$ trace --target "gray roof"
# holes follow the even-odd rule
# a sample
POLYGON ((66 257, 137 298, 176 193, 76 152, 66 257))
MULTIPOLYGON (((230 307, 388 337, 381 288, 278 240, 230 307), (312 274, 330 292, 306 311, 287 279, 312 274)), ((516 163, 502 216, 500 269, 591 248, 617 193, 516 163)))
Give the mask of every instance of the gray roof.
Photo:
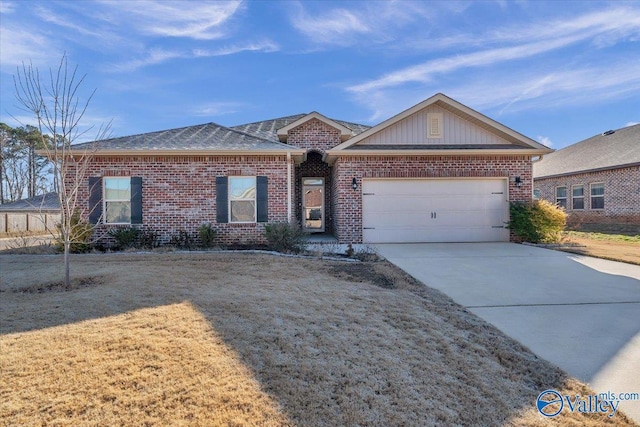
POLYGON ((43 195, 39 195, 34 197, 3 204, 0 205, 0 211, 7 212, 30 211, 56 211, 60 210, 60 205, 57 193, 51 192, 43 195))
MULTIPOLYGON (((277 130, 287 126, 292 123, 308 115, 309 114, 299 114, 290 116, 252 123, 234 126, 230 128, 238 130, 274 141, 279 141, 277 134, 277 130)), ((331 119, 335 122, 351 130, 351 136, 357 135, 365 131, 370 128, 370 126, 343 121, 339 120, 331 119)))
POLYGON ((213 123, 198 125, 121 137, 86 143, 74 145, 74 149, 81 150, 85 149, 110 150, 142 151, 153 150, 163 151, 170 150, 290 150, 291 146, 246 133, 239 130, 229 128, 213 123))
POLYGON ((612 134, 608 132, 597 135, 544 156, 542 160, 534 163, 533 170, 534 178, 538 178, 573 174, 583 172, 618 168, 627 166, 640 165, 640 124, 615 130, 612 134))
MULTIPOLYGON (((280 118, 230 127, 226 127, 215 123, 210 123, 179 128, 108 139, 74 145, 74 149, 79 150, 139 151, 204 150, 238 151, 253 150, 291 150, 292 146, 280 142, 277 136, 277 130, 307 115, 308 114, 299 114, 280 118)), ((352 130, 353 135, 359 134, 370 127, 337 120, 335 121, 352 130)))

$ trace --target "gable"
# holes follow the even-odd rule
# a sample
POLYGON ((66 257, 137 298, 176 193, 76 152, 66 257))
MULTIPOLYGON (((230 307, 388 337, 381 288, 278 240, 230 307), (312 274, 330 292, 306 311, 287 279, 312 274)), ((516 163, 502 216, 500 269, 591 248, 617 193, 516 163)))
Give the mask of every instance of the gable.
POLYGON ((437 105, 431 105, 410 115, 370 136, 357 143, 358 146, 395 146, 410 145, 415 147, 422 146, 426 148, 444 145, 480 145, 484 146, 503 145, 511 145, 511 142, 437 105), (434 129, 434 120, 438 123, 440 129, 434 129), (433 137, 434 133, 439 133, 441 137, 433 137))
POLYGON ((443 94, 439 93, 361 133, 327 152, 329 158, 346 155, 413 154, 419 155, 430 154, 504 154, 510 152, 527 155, 542 155, 554 151, 547 147, 452 99, 443 94), (434 133, 433 124, 437 125, 434 133))
POLYGON ((278 137, 281 142, 285 142, 288 140, 289 132, 309 122, 320 122, 334 129, 340 136, 340 141, 344 141, 351 137, 352 133, 351 129, 343 125, 316 112, 313 112, 277 130, 278 137))

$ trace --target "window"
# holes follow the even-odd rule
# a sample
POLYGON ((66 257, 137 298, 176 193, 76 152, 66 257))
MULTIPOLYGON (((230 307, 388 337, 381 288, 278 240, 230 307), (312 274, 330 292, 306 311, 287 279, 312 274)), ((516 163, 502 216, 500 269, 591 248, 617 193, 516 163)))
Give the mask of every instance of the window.
POLYGON ((131 224, 131 178, 127 177, 105 177, 103 181, 104 183, 104 222, 108 224, 131 224))
POLYGON ((604 183, 595 183, 591 185, 591 209, 604 209, 604 183))
POLYGON ((576 185, 572 187, 572 209, 576 210, 580 210, 584 209, 584 185, 576 185))
POLYGON ((533 199, 535 200, 539 200, 541 196, 541 190, 536 188, 536 189, 533 190, 533 199))
POLYGON ((229 201, 229 216, 230 222, 256 222, 256 177, 229 177, 228 185, 229 201))
POLYGON ((565 187, 556 187, 556 203, 557 205, 566 209, 567 205, 567 188, 565 187))
POLYGON ((443 114, 441 113, 428 113, 427 116, 428 138, 442 138, 442 134, 443 114))

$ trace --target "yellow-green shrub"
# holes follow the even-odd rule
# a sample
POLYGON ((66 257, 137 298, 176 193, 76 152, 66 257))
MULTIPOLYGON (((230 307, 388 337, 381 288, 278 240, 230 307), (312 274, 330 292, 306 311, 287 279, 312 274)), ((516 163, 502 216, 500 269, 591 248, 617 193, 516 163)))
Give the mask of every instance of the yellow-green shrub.
POLYGON ((511 203, 510 208, 510 219, 509 227, 521 240, 535 243, 558 243, 560 240, 566 224, 566 213, 563 209, 545 200, 537 200, 532 203, 516 202, 511 203))

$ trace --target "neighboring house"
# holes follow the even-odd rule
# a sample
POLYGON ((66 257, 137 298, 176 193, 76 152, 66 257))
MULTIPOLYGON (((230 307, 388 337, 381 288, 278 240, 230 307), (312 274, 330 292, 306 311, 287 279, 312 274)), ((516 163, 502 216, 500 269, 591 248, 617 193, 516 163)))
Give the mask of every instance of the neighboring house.
POLYGON ((264 224, 291 221, 299 222, 306 231, 331 233, 342 243, 508 241, 508 201, 529 201, 532 196, 532 157, 550 153, 550 149, 465 106, 441 93, 373 127, 332 119, 315 112, 229 127, 212 123, 76 145, 73 150, 92 153, 88 182, 83 185, 80 196, 87 209, 84 216, 97 225, 98 232, 115 227, 133 225, 158 232, 164 242, 180 229, 195 234, 202 223, 213 223, 223 244, 242 244, 263 242, 264 224))
POLYGON ((568 214, 568 224, 575 227, 585 223, 600 224, 634 224, 640 226, 640 124, 612 131, 605 132, 544 156, 540 161, 534 163, 534 190, 537 197, 556 203, 565 208, 568 214))
POLYGON ((0 233, 31 232, 52 232, 56 230, 56 226, 60 223, 60 205, 57 193, 54 192, 0 205, 0 233))

